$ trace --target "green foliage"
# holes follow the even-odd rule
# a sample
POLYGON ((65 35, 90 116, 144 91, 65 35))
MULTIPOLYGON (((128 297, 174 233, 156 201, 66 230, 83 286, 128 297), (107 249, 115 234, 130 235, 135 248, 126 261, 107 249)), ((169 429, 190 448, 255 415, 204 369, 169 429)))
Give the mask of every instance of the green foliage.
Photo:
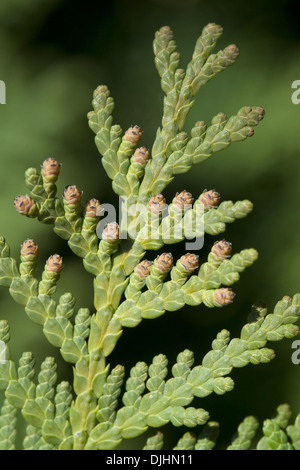
MULTIPOLYGON (((288 405, 284 404, 277 407, 277 413, 275 417, 264 421, 261 432, 259 429, 259 421, 253 416, 247 416, 238 427, 237 433, 233 436, 231 444, 225 450, 298 450, 298 446, 297 442, 298 438, 297 429, 300 415, 297 416, 294 425, 288 425, 292 414, 288 405)), ((187 432, 182 437, 174 448, 174 450, 212 450, 216 443, 219 432, 219 426, 217 422, 209 421, 204 427, 202 432, 198 437, 194 434, 187 432)), ((151 439, 156 443, 157 437, 149 438, 147 442, 151 439)), ((163 440, 163 435, 159 435, 159 442, 163 440)))
MULTIPOLYGON (((56 362, 52 357, 45 358, 35 382, 35 360, 29 351, 21 356, 18 366, 10 359, 8 323, 3 320, 0 324, 0 339, 5 345, 5 361, 0 363, 0 387, 6 393, 1 413, 0 448, 14 449, 16 414, 18 407, 27 424, 24 450, 77 450, 114 449, 125 439, 132 439, 152 428, 159 428, 169 423, 190 428, 204 426, 199 438, 187 431, 179 440, 174 449, 213 449, 219 429, 206 409, 190 406, 196 396, 202 398, 214 393, 220 396, 233 389, 232 369, 252 364, 268 363, 274 356, 274 350, 267 348, 267 342, 293 338, 298 332, 297 324, 300 314, 300 295, 285 297, 277 303, 272 314, 258 307, 254 308, 239 337, 231 339, 228 330, 220 331, 201 363, 194 366, 194 354, 187 349, 178 354, 176 363, 168 370, 168 359, 162 354, 155 356, 152 363, 137 362, 126 379, 121 405, 117 399, 121 395, 125 372, 121 364, 112 368, 107 362, 125 327, 135 328, 143 319, 154 319, 168 312, 176 311, 187 305, 196 306, 203 304, 209 308, 226 306, 233 301, 234 293, 228 287, 238 281, 240 274, 257 259, 256 249, 245 249, 231 256, 231 245, 224 240, 213 245, 206 261, 198 263, 199 257, 185 254, 175 264, 171 253, 160 254, 151 265, 145 258, 146 251, 156 250, 187 239, 219 234, 225 231, 226 225, 246 216, 253 208, 249 200, 219 202, 218 195, 205 190, 192 205, 190 193, 176 195, 169 207, 168 215, 162 218, 162 208, 165 201, 161 193, 177 174, 185 172, 231 144, 253 136, 253 129, 265 115, 261 107, 244 107, 228 119, 224 113, 217 114, 208 126, 202 121, 195 122, 190 137, 182 130, 197 93, 213 77, 233 64, 238 56, 238 47, 232 45, 217 53, 212 53, 223 28, 210 23, 203 30, 186 70, 179 68, 179 54, 170 27, 163 27, 156 33, 153 45, 156 65, 164 94, 163 116, 148 159, 144 152, 136 154, 141 134, 139 126, 130 127, 124 134, 119 125, 113 124, 114 101, 107 87, 101 84, 95 91, 88 119, 105 170, 116 194, 123 198, 122 217, 130 222, 127 226, 110 223, 105 226, 99 242, 98 224, 102 216, 99 202, 93 199, 83 208, 81 198, 82 194, 75 185, 66 187, 62 200, 58 197, 56 183, 61 166, 53 159, 45 160, 40 171, 30 167, 24 175, 29 194, 15 199, 15 208, 22 214, 53 226, 54 232, 67 242, 73 253, 82 259, 84 268, 93 276, 94 298, 94 311, 81 307, 75 312, 75 296, 67 292, 55 300, 55 294, 62 267, 62 258, 56 254, 48 257, 40 280, 36 275, 38 255, 34 240, 22 244, 20 264, 10 254, 9 247, 4 238, 0 238, 0 284, 7 287, 12 298, 23 306, 30 320, 41 326, 49 343, 59 349, 63 359, 73 365, 73 387, 66 381, 57 384, 56 362), (142 215, 133 209, 137 203, 143 208, 142 215), (203 215, 203 223, 197 226, 198 217, 203 215), (177 229, 188 228, 184 234, 177 229)), ((257 449, 292 449, 298 446, 298 421, 287 427, 290 412, 286 407, 279 407, 277 418, 264 422, 263 436, 258 442, 257 449)), ((249 449, 257 427, 256 420, 250 416, 240 425, 229 449, 249 449)), ((144 450, 160 450, 164 444, 161 431, 147 439, 144 450)))
POLYGON ((17 412, 17 408, 9 403, 9 402, 6 398, 1 408, 0 423, 0 450, 15 450, 16 428, 16 424, 17 420, 16 418, 17 412))

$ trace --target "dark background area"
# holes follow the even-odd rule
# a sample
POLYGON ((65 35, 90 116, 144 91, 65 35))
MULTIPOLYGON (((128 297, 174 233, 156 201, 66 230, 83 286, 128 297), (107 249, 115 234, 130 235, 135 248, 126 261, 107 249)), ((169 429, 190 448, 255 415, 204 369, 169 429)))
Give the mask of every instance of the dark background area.
MULTIPOLYGON (((181 67, 185 67, 191 57, 196 40, 206 23, 213 22, 223 25, 224 33, 215 51, 235 42, 241 51, 236 65, 216 77, 201 90, 186 122, 185 130, 189 131, 196 120, 208 121, 219 112, 233 115, 243 106, 264 106, 266 117, 255 130, 254 138, 234 144, 184 175, 178 175, 164 193, 169 203, 177 191, 187 189, 196 197, 206 188, 216 188, 224 200, 251 199, 255 210, 246 218, 227 226, 226 239, 232 242, 235 252, 252 246, 259 251, 259 260, 242 275, 239 283, 233 287, 237 295, 233 304, 224 309, 185 308, 152 321, 144 320, 137 328, 125 330, 111 358, 112 367, 120 362, 128 369, 141 359, 149 363, 154 355, 164 352, 172 365, 178 353, 186 348, 195 352, 195 364, 200 363, 217 333, 225 327, 236 337, 245 322, 252 303, 263 299, 271 311, 279 298, 299 292, 300 259, 299 244, 300 216, 299 212, 300 188, 299 140, 300 106, 291 103, 292 82, 300 79, 300 2, 256 0, 251 2, 194 0, 148 0, 139 2, 126 0, 72 2, 68 0, 2 0, 0 4, 0 79, 6 82, 8 103, 0 108, 0 197, 1 205, 0 234, 6 237, 12 249, 12 255, 18 258, 20 245, 26 237, 33 237, 40 246, 40 273, 47 256, 56 252, 63 254, 65 265, 57 295, 67 291, 76 294, 78 307, 85 306, 92 308, 92 279, 66 245, 49 227, 19 216, 13 208, 13 197, 26 191, 22 174, 29 167, 39 167, 45 158, 52 156, 63 164, 58 186, 61 193, 67 184, 75 184, 83 190, 85 200, 95 196, 102 202, 117 203, 87 124, 86 115, 91 109, 92 91, 100 84, 107 84, 116 103, 114 121, 125 129, 136 123, 144 130, 141 144, 150 148, 161 119, 163 95, 153 61, 152 44, 155 31, 165 24, 172 26, 181 56, 181 67)), ((289 402, 295 414, 300 412, 300 367, 291 363, 292 339, 270 344, 276 350, 276 359, 268 365, 252 366, 234 371, 235 389, 232 393, 195 400, 195 405, 207 409, 212 418, 221 424, 219 447, 227 445, 240 420, 252 413, 262 419, 271 416, 280 403, 289 402)), ((3 287, 0 291, 0 317, 10 321, 12 356, 16 361, 24 350, 34 351, 38 367, 46 355, 56 355, 59 366, 59 379, 71 378, 71 369, 63 363, 56 349, 47 343, 39 326, 30 322, 21 306, 15 304, 3 287)), ((171 448, 184 430, 166 426, 165 447, 171 448)), ((207 236, 199 259, 204 261, 215 238, 207 236)), ((145 435, 135 441, 124 442, 123 447, 136 448, 143 445, 145 435)), ((173 246, 172 253, 178 258, 185 247, 173 246)))

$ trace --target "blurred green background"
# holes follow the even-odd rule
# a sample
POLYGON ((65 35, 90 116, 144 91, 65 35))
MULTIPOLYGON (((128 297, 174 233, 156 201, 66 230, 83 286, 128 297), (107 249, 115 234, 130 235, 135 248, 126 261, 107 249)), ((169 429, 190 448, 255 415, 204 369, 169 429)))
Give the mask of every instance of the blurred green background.
MULTIPOLYGON (((39 166, 50 155, 63 164, 59 185, 60 193, 67 184, 75 184, 84 190, 84 200, 95 196, 102 202, 117 203, 109 181, 104 172, 86 118, 94 88, 100 84, 107 84, 116 103, 114 121, 125 129, 136 123, 143 129, 142 145, 150 147, 161 118, 163 96, 153 61, 152 42, 155 31, 167 23, 173 28, 184 68, 190 59, 195 41, 207 23, 215 21, 225 28, 217 50, 231 43, 239 45, 240 57, 235 65, 211 81, 200 93, 186 123, 187 132, 196 120, 209 120, 220 111, 232 115, 243 105, 258 105, 266 108, 266 117, 256 130, 254 137, 242 143, 234 144, 184 175, 178 175, 164 193, 169 202, 176 192, 187 188, 196 197, 206 188, 216 188, 225 200, 251 199, 255 210, 246 218, 228 226, 226 238, 232 242, 235 251, 254 246, 260 253, 259 260, 241 276, 240 282, 233 287, 237 295, 233 305, 222 309, 188 308, 167 314, 152 322, 146 320, 133 330, 126 329, 110 359, 113 366, 120 362, 128 368, 141 359, 149 363, 155 354, 165 353, 173 364, 178 353, 186 348, 193 350, 198 364, 218 331, 225 327, 237 336, 254 301, 264 300, 271 311, 277 299, 300 291, 299 209, 300 193, 300 107, 291 102, 291 83, 300 78, 300 8, 297 0, 281 1, 254 0, 250 2, 194 0, 117 0, 75 3, 68 0, 0 0, 0 77, 7 85, 7 104, 0 107, 0 193, 1 209, 0 232, 10 244, 13 256, 18 257, 20 245, 26 237, 34 237, 40 248, 40 272, 47 257, 56 251, 64 256, 65 265, 57 295, 70 290, 76 295, 78 306, 92 307, 92 280, 62 240, 53 234, 52 229, 18 215, 13 206, 13 197, 26 191, 23 176, 26 168, 39 166)), ((255 414, 261 419, 271 416, 280 403, 289 402, 294 413, 300 412, 300 367, 291 363, 291 340, 273 344, 277 356, 271 364, 234 370, 235 390, 228 394, 195 401, 195 406, 204 407, 221 425, 219 448, 228 443, 239 422, 248 414, 255 414)), ((4 287, 0 289, 0 317, 8 320, 11 326, 13 359, 17 360, 23 351, 34 351, 38 368, 45 355, 56 355, 59 366, 59 379, 71 378, 71 369, 63 363, 55 349, 44 338, 40 327, 30 322, 21 306, 15 304, 4 287)), ((166 447, 172 447, 183 430, 166 426, 166 447)), ((204 260, 215 238, 207 236, 200 258, 204 260)), ((133 448, 143 445, 144 438, 122 445, 133 448)), ((180 256, 184 248, 174 246, 173 255, 180 256)))

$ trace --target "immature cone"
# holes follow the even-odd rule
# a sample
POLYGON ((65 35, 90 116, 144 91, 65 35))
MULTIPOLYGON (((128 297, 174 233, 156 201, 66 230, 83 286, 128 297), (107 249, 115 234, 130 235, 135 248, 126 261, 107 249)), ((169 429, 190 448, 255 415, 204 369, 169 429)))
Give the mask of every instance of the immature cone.
POLYGON ((47 271, 53 272, 59 274, 61 271, 63 267, 63 260, 61 256, 57 254, 54 254, 49 257, 46 262, 47 271))
POLYGON ((31 209, 31 208, 35 206, 35 201, 27 195, 19 195, 21 196, 17 196, 14 200, 14 205, 16 209, 20 214, 24 215, 28 215, 31 209))
POLYGON ((132 161, 135 163, 138 163, 143 166, 145 165, 149 157, 149 151, 145 148, 147 147, 140 147, 136 149, 132 157, 132 161))
POLYGON ((192 253, 187 253, 181 257, 179 261, 187 273, 191 273, 196 269, 199 267, 199 256, 192 253))
POLYGON ((171 148, 173 152, 179 151, 183 149, 187 143, 189 138, 187 132, 183 131, 179 133, 178 133, 171 145, 171 148))
POLYGON ((76 185, 70 185, 65 188, 63 197, 65 202, 67 205, 71 205, 78 204, 81 200, 82 193, 79 191, 76 185))
POLYGON ((167 37, 169 40, 172 39, 173 35, 173 33, 170 27, 171 26, 166 25, 166 26, 161 27, 159 31, 155 34, 158 36, 167 36, 167 37))
POLYGON ((153 262, 146 260, 141 261, 136 267, 134 271, 137 275, 138 274, 141 279, 145 279, 150 273, 150 269, 153 262))
POLYGON ((195 137, 199 137, 203 136, 203 135, 207 128, 207 124, 203 121, 197 121, 191 131, 191 135, 193 139, 195 137))
POLYGON ((236 60, 239 55, 239 50, 237 46, 238 45, 232 44, 226 47, 223 52, 224 52, 224 55, 231 61, 232 59, 232 61, 236 60))
POLYGON ((173 257, 171 253, 163 253, 156 258, 154 262, 154 266, 158 269, 163 272, 169 272, 173 265, 173 257))
POLYGON ((246 106, 239 110, 237 116, 239 117, 241 116, 246 119, 247 122, 250 127, 257 125, 264 117, 265 113, 265 110, 261 107, 256 106, 252 107, 246 106))
POLYGON ((102 235, 102 237, 105 241, 110 242, 114 242, 118 240, 119 238, 119 226, 116 222, 112 222, 105 225, 102 235))
POLYGON ((224 123, 227 119, 227 117, 225 113, 221 112, 219 113, 215 116, 214 116, 212 120, 212 124, 220 124, 224 123))
POLYGON ((222 306, 224 306, 232 303, 235 296, 235 293, 229 288, 219 288, 221 289, 217 289, 214 293, 214 302, 219 305, 222 306))
POLYGON ((217 191, 213 190, 208 190, 210 191, 205 191, 200 195, 199 200, 203 205, 205 210, 207 210, 217 206, 219 204, 220 200, 220 195, 217 191))
POLYGON ((218 25, 214 23, 208 23, 204 28, 202 34, 206 33, 212 34, 214 39, 217 38, 222 34, 223 30, 222 26, 218 25))
POLYGON ((32 256, 37 256, 38 254, 38 246, 34 241, 33 239, 26 239, 23 243, 21 247, 21 256, 25 258, 25 257, 32 256))
POLYGON ((158 194, 151 197, 148 202, 148 206, 147 206, 149 211, 155 214, 157 214, 163 210, 165 206, 166 202, 166 201, 162 194, 158 194))
POLYGON ((86 203, 85 208, 85 213, 86 217, 95 218, 99 216, 101 211, 101 207, 100 203, 97 199, 93 198, 86 203))
POLYGON ((142 134, 139 126, 135 125, 136 126, 131 127, 125 132, 124 139, 125 141, 129 141, 133 144, 137 144, 138 143, 140 139, 142 134))
POLYGON ((191 193, 190 193, 185 190, 181 192, 176 194, 176 196, 173 201, 173 205, 174 204, 181 209, 184 210, 186 206, 190 206, 193 202, 194 200, 191 193))
POLYGON ((108 92, 108 87, 105 85, 100 85, 95 89, 94 94, 94 95, 98 96, 96 95, 106 93, 108 92))
POLYGON ((215 242, 211 250, 211 252, 215 255, 218 260, 222 260, 226 258, 229 258, 232 250, 232 244, 229 242, 223 239, 223 240, 215 242))
POLYGON ((55 182, 57 179, 59 175, 61 166, 54 158, 47 158, 43 163, 41 169, 41 171, 43 178, 46 182, 55 182))
POLYGON ((264 108, 257 106, 255 107, 253 107, 253 111, 256 112, 258 117, 259 121, 262 120, 265 114, 265 112, 264 108))

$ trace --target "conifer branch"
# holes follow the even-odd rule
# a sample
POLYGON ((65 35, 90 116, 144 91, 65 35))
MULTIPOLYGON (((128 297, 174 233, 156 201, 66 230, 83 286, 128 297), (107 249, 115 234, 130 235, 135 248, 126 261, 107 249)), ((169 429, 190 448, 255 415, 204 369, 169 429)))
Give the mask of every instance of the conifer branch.
MULTIPOLYGON (((10 254, 10 249, 4 238, 0 236, 0 285, 7 287, 13 300, 24 306, 27 316, 41 327, 50 344, 59 348, 63 360, 73 365, 73 384, 64 380, 57 384, 57 366, 53 357, 46 357, 35 380, 35 360, 31 352, 23 353, 17 365, 10 357, 9 343, 10 335, 7 320, 0 320, 0 388, 6 395, 0 414, 0 449, 15 449, 17 408, 27 424, 23 448, 29 450, 81 450, 114 449, 125 439, 136 438, 151 428, 159 428, 169 423, 195 429, 193 433, 185 432, 175 445, 174 450, 210 450, 215 447, 220 427, 205 409, 191 406, 195 397, 203 398, 213 393, 220 395, 233 390, 232 370, 251 364, 269 363, 275 352, 267 346, 268 342, 294 337, 299 332, 300 294, 284 298, 275 305, 274 313, 267 314, 266 308, 255 305, 239 337, 231 339, 228 331, 223 329, 212 342, 211 350, 194 366, 194 354, 187 349, 178 354, 176 362, 169 370, 167 356, 157 353, 150 365, 140 360, 127 372, 122 365, 110 365, 107 361, 126 327, 135 327, 144 319, 153 319, 186 306, 225 307, 233 302, 235 295, 230 286, 239 280, 240 274, 257 259, 257 251, 251 248, 232 254, 232 244, 224 239, 215 241, 206 260, 202 259, 201 252, 184 253, 176 261, 165 247, 186 240, 203 238, 205 234, 218 235, 226 230, 226 225, 249 214, 254 206, 247 200, 221 202, 221 195, 214 189, 204 190, 195 201, 188 189, 176 193, 168 207, 163 191, 176 175, 184 173, 230 145, 252 136, 255 128, 264 117, 264 110, 257 106, 244 106, 230 118, 219 112, 209 124, 197 120, 189 135, 184 130, 185 121, 199 91, 208 81, 235 63, 239 53, 237 46, 231 45, 218 52, 213 52, 222 31, 220 26, 210 22, 203 30, 185 71, 178 66, 180 58, 171 28, 165 25, 155 35, 153 50, 164 96, 163 116, 151 149, 143 147, 142 130, 139 125, 130 125, 125 132, 113 120, 114 101, 106 85, 100 85, 94 92, 88 119, 104 169, 111 180, 113 190, 121 199, 121 221, 108 222, 100 232, 103 207, 95 197, 83 203, 81 190, 74 184, 66 186, 62 195, 57 196, 57 180, 61 172, 61 164, 53 157, 45 159, 40 169, 30 168, 25 172, 25 183, 29 193, 14 198, 15 209, 22 215, 53 226, 54 232, 67 242, 73 253, 82 259, 84 269, 93 276, 93 311, 80 306, 75 312, 75 298, 68 292, 55 299, 55 294, 64 262, 58 253, 48 257, 40 280, 36 276, 39 246, 32 238, 26 239, 21 246, 19 263, 10 254), (150 255, 161 248, 166 251, 150 255)), ((257 449, 289 450, 300 447, 299 416, 289 425, 290 409, 281 404, 274 419, 265 420, 257 449)), ((229 450, 251 449, 258 426, 257 420, 250 416, 241 423, 229 446, 229 450)), ((160 431, 147 438, 143 450, 162 450, 164 436, 160 431)))

